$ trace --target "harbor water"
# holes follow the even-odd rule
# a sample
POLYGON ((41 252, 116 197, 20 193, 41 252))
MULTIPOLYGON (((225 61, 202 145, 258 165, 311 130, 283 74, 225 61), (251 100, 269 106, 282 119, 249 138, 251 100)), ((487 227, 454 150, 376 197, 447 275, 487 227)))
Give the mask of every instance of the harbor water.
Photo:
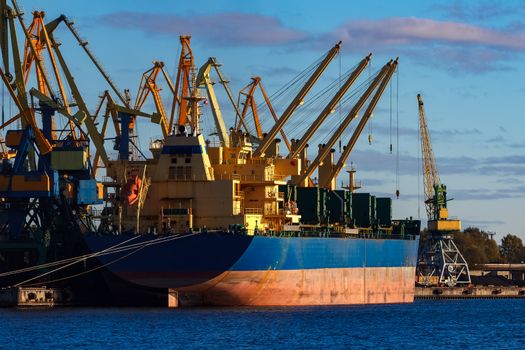
POLYGON ((0 309, 0 349, 95 349, 104 348, 137 349, 184 349, 191 348, 214 349, 236 348, 255 349, 320 348, 373 349, 450 348, 511 349, 523 348, 525 341, 525 301, 520 299, 501 299, 485 300, 474 299, 470 300, 417 301, 409 304, 326 307, 276 308, 204 308, 188 309, 84 308, 0 309))

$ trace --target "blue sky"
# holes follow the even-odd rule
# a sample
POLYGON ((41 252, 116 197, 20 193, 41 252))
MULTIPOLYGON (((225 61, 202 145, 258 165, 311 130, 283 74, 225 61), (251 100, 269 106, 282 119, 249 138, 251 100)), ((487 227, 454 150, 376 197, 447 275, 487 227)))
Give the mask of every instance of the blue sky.
MULTIPOLYGON (((151 60, 163 60, 172 75, 179 52, 178 35, 192 35, 192 46, 198 67, 213 55, 223 64, 222 70, 230 79, 235 95, 255 75, 261 76, 265 87, 271 94, 327 51, 339 40, 343 41, 341 55, 334 60, 319 83, 321 88, 355 65, 370 51, 374 54, 371 68, 362 74, 364 80, 391 58, 400 57, 399 71, 392 81, 392 94, 388 88, 372 119, 371 128, 367 128, 350 157, 358 169, 358 175, 368 191, 393 197, 396 189, 396 156, 399 151, 399 181, 400 199, 394 201, 395 217, 425 216, 421 195, 416 94, 423 94, 433 146, 442 180, 454 200, 449 205, 450 213, 464 220, 464 226, 473 225, 503 235, 511 232, 525 238, 525 220, 522 213, 525 208, 525 109, 522 98, 525 93, 524 73, 525 31, 525 2, 501 1, 366 1, 214 1, 184 2, 162 1, 93 1, 89 2, 34 0, 20 2, 26 11, 26 23, 30 20, 29 11, 44 9, 49 20, 63 13, 75 20, 77 27, 121 89, 129 88, 135 96, 142 73, 151 66, 151 60), (391 136, 394 144, 394 154, 388 154, 391 136), (369 145, 366 134, 371 133, 374 141, 369 145)), ((89 105, 95 108, 98 94, 107 88, 68 33, 62 28, 55 34, 63 43, 63 50, 89 105)), ((139 124, 142 143, 159 134, 159 130, 142 120, 139 124)), ((307 113, 305 109, 296 123, 291 120, 286 130, 292 137, 307 113)), ((226 120, 231 122, 231 109, 219 93, 226 120)), ((277 105, 276 109, 281 112, 286 106, 277 105)), ((311 147, 310 155, 314 155, 316 147, 311 147)), ((343 107, 337 115, 345 115, 343 107)), ((205 119, 210 117, 209 111, 205 111, 205 119)), ((150 103, 144 108, 154 110, 150 103)))

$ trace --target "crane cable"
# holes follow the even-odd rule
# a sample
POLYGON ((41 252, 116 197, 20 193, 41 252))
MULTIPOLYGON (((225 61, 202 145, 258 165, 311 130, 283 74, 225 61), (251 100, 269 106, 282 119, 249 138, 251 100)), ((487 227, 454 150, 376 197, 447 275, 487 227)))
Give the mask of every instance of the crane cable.
MULTIPOLYGON (((341 83, 342 79, 341 75, 342 65, 341 52, 338 52, 339 60, 339 78, 338 85, 339 91, 341 88, 341 83)), ((343 123, 342 122, 341 105, 341 100, 339 100, 338 103, 338 110, 339 124, 343 123)), ((339 152, 341 155, 342 151, 342 143, 341 138, 340 136, 338 143, 339 152)))
POLYGON ((422 169, 422 158, 421 137, 420 133, 421 127, 421 123, 419 117, 418 119, 418 128, 417 132, 418 146, 418 167, 417 171, 418 177, 418 202, 418 219, 421 219, 420 211, 421 207, 421 182, 422 172, 419 170, 422 169))
POLYGON ((396 194, 397 198, 399 198, 400 192, 399 188, 400 186, 400 179, 399 172, 400 170, 399 165, 400 161, 399 132, 399 67, 397 67, 396 70, 396 194))

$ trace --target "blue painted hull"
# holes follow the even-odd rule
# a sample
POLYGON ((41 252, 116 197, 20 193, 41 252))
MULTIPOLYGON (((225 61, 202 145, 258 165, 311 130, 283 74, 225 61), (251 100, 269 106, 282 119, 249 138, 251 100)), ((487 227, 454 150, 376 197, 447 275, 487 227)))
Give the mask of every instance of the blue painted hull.
MULTIPOLYGON (((327 288, 327 279, 338 280, 359 284, 368 274, 373 273, 368 282, 370 288, 377 289, 389 285, 388 289, 396 289, 398 282, 403 284, 402 301, 410 301, 413 296, 407 286, 413 286, 417 255, 418 239, 370 239, 250 236, 221 233, 199 233, 169 238, 160 238, 163 242, 156 244, 160 237, 152 235, 142 235, 134 238, 128 243, 122 244, 134 236, 88 236, 85 240, 92 251, 97 252, 116 246, 121 249, 134 244, 134 248, 98 257, 100 261, 115 275, 134 284, 153 288, 170 289, 186 294, 196 293, 202 296, 203 291, 215 297, 213 304, 227 305, 236 304, 282 304, 275 301, 263 303, 264 298, 248 303, 244 302, 264 282, 264 289, 272 289, 276 292, 295 288, 297 283, 293 280, 310 276, 312 285, 321 285, 321 291, 327 288), (273 282, 265 279, 269 271, 275 277, 273 282), (221 295, 229 296, 225 299, 216 298, 221 295)), ((318 291, 314 291, 305 304, 298 300, 282 303, 286 305, 312 304, 318 291)))

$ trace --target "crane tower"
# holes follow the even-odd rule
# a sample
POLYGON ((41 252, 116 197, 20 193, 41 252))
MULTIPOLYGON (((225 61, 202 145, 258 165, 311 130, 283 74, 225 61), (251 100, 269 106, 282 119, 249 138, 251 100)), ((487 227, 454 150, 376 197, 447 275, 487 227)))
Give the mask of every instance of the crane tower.
POLYGON ((453 241, 453 233, 461 230, 461 220, 449 218, 447 206, 447 190, 445 185, 441 183, 438 172, 435 159, 430 140, 430 135, 427 125, 422 97, 417 95, 419 110, 419 121, 422 150, 422 161, 425 204, 428 220, 428 237, 421 250, 419 256, 417 270, 417 283, 424 286, 441 285, 452 287, 458 284, 470 284, 471 280, 468 265, 463 256, 453 241))

